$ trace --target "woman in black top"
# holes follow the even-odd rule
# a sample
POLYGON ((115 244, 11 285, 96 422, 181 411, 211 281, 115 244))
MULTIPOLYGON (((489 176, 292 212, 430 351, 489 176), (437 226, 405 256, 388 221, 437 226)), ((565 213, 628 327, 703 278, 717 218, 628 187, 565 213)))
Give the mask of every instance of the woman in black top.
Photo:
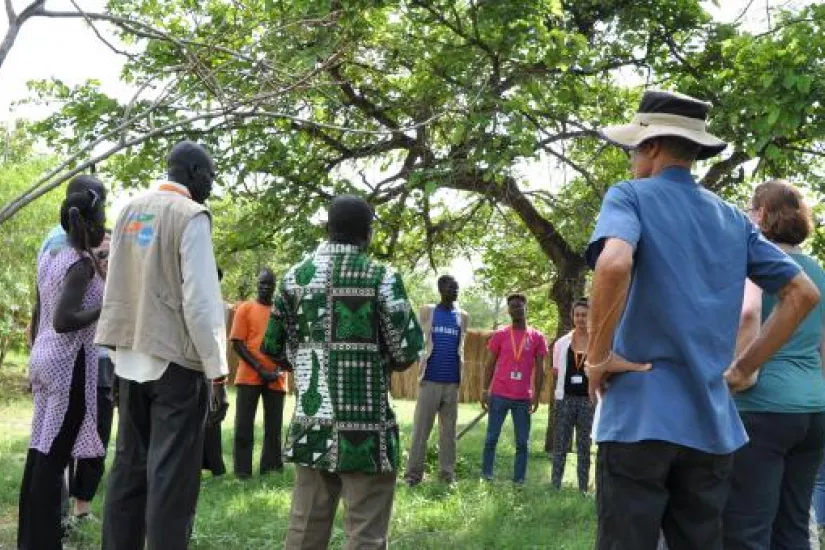
POLYGON ((588 344, 587 319, 589 309, 588 300, 583 298, 576 301, 573 307, 572 314, 574 329, 555 343, 553 353, 553 368, 556 379, 555 397, 556 401, 555 434, 552 474, 552 485, 556 488, 560 488, 564 472, 567 452, 570 447, 574 429, 576 433, 578 488, 583 493, 587 492, 589 480, 591 444, 591 432, 594 414, 594 408, 590 402, 588 394, 588 380, 585 370, 586 351, 588 344))

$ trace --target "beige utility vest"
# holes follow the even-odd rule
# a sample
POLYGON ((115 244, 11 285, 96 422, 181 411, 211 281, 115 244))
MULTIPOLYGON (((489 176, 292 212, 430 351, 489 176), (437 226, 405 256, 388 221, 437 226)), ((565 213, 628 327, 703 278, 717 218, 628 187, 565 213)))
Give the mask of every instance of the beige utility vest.
POLYGON ((180 248, 184 230, 193 217, 202 213, 210 214, 205 207, 178 193, 152 191, 131 201, 122 211, 113 230, 107 281, 101 314, 97 327, 96 344, 112 348, 127 348, 199 371, 204 370, 186 326, 183 310, 183 298, 180 248))

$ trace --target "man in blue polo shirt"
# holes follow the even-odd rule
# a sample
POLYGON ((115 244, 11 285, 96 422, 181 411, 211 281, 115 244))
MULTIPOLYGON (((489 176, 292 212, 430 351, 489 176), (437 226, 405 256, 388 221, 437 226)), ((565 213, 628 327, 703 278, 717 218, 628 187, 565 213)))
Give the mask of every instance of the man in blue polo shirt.
POLYGON ((456 445, 456 430, 459 386, 463 359, 463 346, 469 321, 468 314, 456 306, 459 289, 457 281, 450 275, 443 275, 438 280, 438 289, 441 296, 440 304, 423 306, 418 317, 426 340, 426 346, 421 359, 420 384, 414 419, 412 439, 405 476, 408 486, 414 486, 422 482, 427 443, 436 414, 439 418, 439 477, 443 482, 452 483, 455 479, 456 445))
POLYGON ((719 154, 727 145, 704 130, 710 104, 679 94, 654 91, 645 93, 632 124, 603 129, 604 137, 630 151, 633 179, 615 185, 607 192, 586 255, 594 271, 588 365, 591 394, 601 396, 600 420, 595 434, 599 447, 597 467, 598 549, 654 550, 661 528, 670 549, 722 550, 721 516, 728 492, 733 452, 748 441, 730 394, 748 387, 751 373, 789 338, 794 330, 819 300, 819 292, 791 259, 763 237, 744 214, 698 184, 690 172, 693 162, 719 154), (759 337, 737 358, 734 353, 746 277, 779 299, 780 304, 763 326, 759 337))

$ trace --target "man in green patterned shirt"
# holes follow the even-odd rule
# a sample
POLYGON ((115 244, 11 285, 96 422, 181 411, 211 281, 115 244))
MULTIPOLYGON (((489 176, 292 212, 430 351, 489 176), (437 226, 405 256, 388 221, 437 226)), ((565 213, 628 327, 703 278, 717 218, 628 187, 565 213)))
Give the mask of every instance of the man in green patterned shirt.
POLYGON ((373 210, 365 200, 345 194, 332 200, 328 214, 329 239, 287 272, 283 278, 263 344, 263 352, 292 367, 298 394, 294 416, 286 439, 284 460, 296 463, 296 477, 286 549, 327 547, 339 499, 342 494, 347 508, 348 549, 386 548, 400 446, 396 420, 388 395, 391 372, 407 370, 418 359, 423 346, 423 334, 410 305, 401 276, 392 269, 370 259, 366 252, 372 236, 373 210))

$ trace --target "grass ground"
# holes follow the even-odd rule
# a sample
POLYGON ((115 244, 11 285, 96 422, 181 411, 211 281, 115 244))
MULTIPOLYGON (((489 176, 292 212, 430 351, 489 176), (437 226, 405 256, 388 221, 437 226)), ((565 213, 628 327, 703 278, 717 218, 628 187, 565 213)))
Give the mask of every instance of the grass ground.
MULTIPOLYGON (((594 499, 580 495, 574 490, 575 458, 570 455, 565 478, 568 489, 557 492, 549 487, 550 463, 543 451, 543 438, 548 410, 543 405, 533 418, 527 482, 523 488, 514 488, 511 483, 514 446, 511 424, 506 422, 498 449, 496 481, 490 484, 480 482, 480 461, 486 422, 482 421, 459 442, 457 472, 459 481, 453 490, 429 477, 423 484, 411 489, 400 483, 397 488, 390 534, 390 548, 397 549, 453 548, 458 549, 520 549, 524 548, 579 549, 593 548, 595 528, 594 499)), ((294 471, 288 464, 283 473, 257 476, 242 482, 230 474, 217 478, 204 474, 191 548, 196 550, 249 548, 262 549, 281 549, 287 526, 294 471)), ((0 371, 0 549, 15 548, 17 500, 28 441, 28 432, 31 413, 30 398, 26 394, 21 361, 0 371)), ((100 524, 90 523, 71 535, 65 547, 77 549, 99 548, 100 524)), ((414 408, 413 401, 397 401, 395 405, 401 422, 403 447, 408 444, 414 408)), ((231 471, 232 408, 223 426, 224 458, 231 471)), ((331 539, 331 548, 341 548, 346 539, 340 510, 331 539)), ((467 424, 480 411, 477 404, 462 404, 459 413, 459 427, 467 424)), ((434 429, 428 461, 428 470, 435 471, 438 462, 433 446, 438 437, 434 429)), ((94 515, 102 517, 99 496, 94 502, 94 515)), ((291 416, 293 401, 288 399, 285 417, 291 416)), ((259 442, 262 426, 259 416, 257 426, 259 442)), ((105 480, 98 495, 105 492, 105 480)))

